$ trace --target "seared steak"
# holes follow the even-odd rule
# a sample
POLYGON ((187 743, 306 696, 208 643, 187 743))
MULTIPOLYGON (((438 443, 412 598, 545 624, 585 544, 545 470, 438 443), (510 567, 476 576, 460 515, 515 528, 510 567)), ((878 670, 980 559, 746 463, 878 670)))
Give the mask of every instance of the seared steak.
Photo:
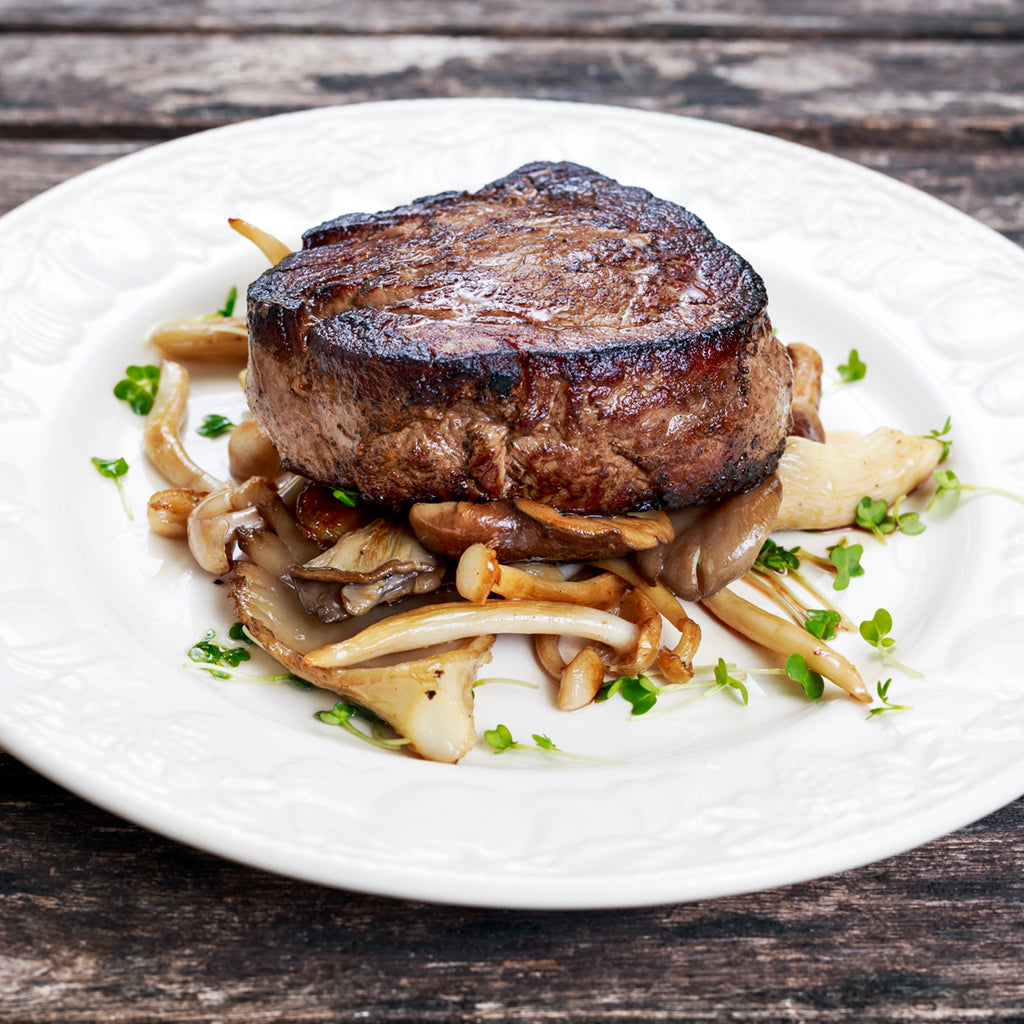
POLYGON ((699 218, 678 206, 574 164, 535 162, 473 193, 442 193, 387 212, 347 215, 306 232, 304 245, 250 285, 248 400, 288 467, 324 484, 356 487, 368 500, 383 503, 528 497, 568 512, 592 513, 704 503, 749 488, 774 470, 790 425, 791 366, 785 350, 772 336, 762 280, 746 261, 714 237, 699 218))

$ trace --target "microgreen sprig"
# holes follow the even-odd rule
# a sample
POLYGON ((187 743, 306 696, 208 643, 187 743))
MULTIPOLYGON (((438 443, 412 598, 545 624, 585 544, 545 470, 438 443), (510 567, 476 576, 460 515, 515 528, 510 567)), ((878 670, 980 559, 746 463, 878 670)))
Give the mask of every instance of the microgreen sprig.
POLYGON ((129 519, 134 519, 132 511, 128 502, 127 495, 123 482, 121 478, 128 472, 129 466, 125 458, 105 459, 93 456, 90 461, 102 476, 113 480, 116 486, 125 512, 129 519))
POLYGON ((846 364, 841 364, 837 367, 840 379, 844 383, 852 383, 862 379, 866 376, 867 368, 866 364, 860 359, 857 348, 852 348, 849 353, 846 364))
POLYGON ((882 499, 873 499, 869 496, 862 497, 857 506, 854 525, 871 532, 884 544, 885 536, 898 530, 908 536, 922 533, 927 527, 921 522, 917 513, 900 513, 899 508, 907 495, 902 495, 896 501, 890 514, 888 504, 882 499))
POLYGON ((920 435, 922 438, 936 440, 942 443, 943 449, 939 459, 940 463, 945 462, 949 455, 953 441, 948 436, 951 430, 951 417, 947 416, 946 420, 942 428, 938 429, 933 429, 924 435, 920 435))
POLYGON ((232 286, 229 290, 226 296, 223 307, 209 317, 209 319, 222 318, 228 318, 233 315, 238 293, 237 287, 232 286))
POLYGON ((118 399, 126 402, 137 415, 147 415, 152 408, 159 385, 160 373, 159 367, 151 364, 143 365, 128 365, 125 370, 125 377, 114 385, 113 393, 118 399))
POLYGON ((231 678, 231 673, 223 670, 220 666, 236 668, 242 663, 251 660, 251 653, 244 647, 225 647, 217 643, 215 630, 209 629, 187 652, 188 658, 198 666, 203 668, 216 678, 231 678))
POLYGON ((338 701, 331 709, 316 712, 314 717, 324 724, 341 727, 354 736, 365 742, 385 750, 396 750, 407 744, 409 740, 402 738, 393 738, 385 736, 381 720, 373 712, 359 705, 338 701), (365 732, 354 723, 352 718, 359 718, 370 724, 370 733, 365 732))
POLYGON ((929 512, 939 499, 944 495, 964 491, 984 492, 1003 496, 1024 504, 1024 496, 1005 489, 978 485, 963 484, 952 470, 937 470, 932 474, 938 489, 925 510, 929 512))
POLYGON ((826 549, 829 555, 831 562, 838 572, 832 588, 837 591, 846 590, 852 578, 864 575, 864 570, 860 563, 860 558, 863 553, 863 546, 859 544, 848 544, 845 537, 839 543, 826 549))
POLYGON ((334 498, 347 507, 355 507, 361 502, 361 497, 357 488, 351 487, 334 488, 332 492, 334 498))
POLYGON ((804 626, 808 632, 819 639, 827 641, 835 638, 837 630, 842 621, 842 614, 836 609, 809 609, 806 614, 804 626))
POLYGON ((877 694, 883 706, 872 708, 868 713, 867 718, 870 719, 878 716, 888 711, 908 711, 913 710, 912 706, 895 704, 888 700, 888 692, 893 679, 889 678, 883 683, 880 680, 877 684, 877 694))
POLYGON ((236 425, 226 417, 220 414, 213 413, 206 416, 201 424, 196 429, 197 433, 202 436, 209 438, 215 438, 233 429, 236 425))
POLYGON ((885 662, 909 675, 923 677, 921 673, 903 664, 892 656, 891 649, 895 644, 895 639, 889 635, 893 625, 891 613, 885 608, 878 608, 871 619, 862 621, 859 626, 859 632, 862 638, 879 652, 885 662))
POLYGON ((824 692, 824 681, 821 675, 809 669, 803 656, 797 653, 793 653, 787 659, 785 665, 785 673, 792 680, 800 684, 806 695, 812 699, 820 699, 824 692))
MULTIPOLYGON (((533 745, 516 741, 508 727, 503 724, 499 724, 493 729, 485 730, 484 739, 487 745, 497 753, 502 753, 512 750, 519 750, 524 751, 537 750, 576 760, 603 761, 605 759, 595 758, 586 755, 566 751, 557 746, 547 735, 536 733, 532 734, 533 745)), ((608 763, 621 763, 619 762, 604 762, 608 763)))

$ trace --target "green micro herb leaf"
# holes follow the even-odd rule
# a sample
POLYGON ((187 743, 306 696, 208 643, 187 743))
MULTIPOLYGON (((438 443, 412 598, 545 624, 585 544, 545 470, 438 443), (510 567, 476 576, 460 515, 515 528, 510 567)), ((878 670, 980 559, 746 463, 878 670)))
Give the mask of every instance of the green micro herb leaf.
MULTIPOLYGON (((226 648, 215 642, 215 631, 210 629, 188 650, 187 655, 190 660, 201 665, 237 667, 240 663, 251 660, 251 654, 245 647, 226 648)), ((230 673, 213 671, 212 674, 219 678, 230 678, 230 673)))
POLYGON ((145 415, 151 410, 159 385, 160 371, 158 366, 151 365, 129 365, 125 371, 125 377, 114 386, 113 393, 118 399, 126 402, 136 414, 145 415))
POLYGON ((891 515, 885 501, 881 499, 872 499, 868 496, 863 497, 857 505, 855 524, 861 528, 870 531, 885 544, 885 536, 897 530, 909 536, 923 533, 927 526, 920 522, 918 513, 900 513, 899 509, 902 502, 906 499, 906 495, 902 495, 895 501, 891 515))
MULTIPOLYGON (((548 736, 541 734, 532 734, 533 746, 515 741, 507 725, 499 724, 493 729, 484 731, 484 740, 497 754, 510 750, 538 750, 576 760, 602 761, 603 759, 590 757, 586 755, 569 752, 561 749, 548 736)), ((608 763, 620 763, 618 762, 604 762, 608 763)))
POLYGON ((752 567, 756 570, 765 571, 772 571, 782 574, 799 571, 801 563, 798 546, 790 549, 785 548, 770 539, 766 539, 752 567))
POLYGON ((880 653, 884 661, 910 675, 921 677, 921 673, 904 665, 893 657, 889 650, 895 645, 895 640, 889 634, 893 625, 892 615, 885 608, 878 608, 871 619, 862 621, 859 626, 859 631, 862 638, 880 653))
POLYGON ((101 475, 114 481, 116 486, 125 512, 129 519, 134 519, 121 478, 128 472, 129 466, 124 458, 104 459, 97 457, 92 457, 90 461, 101 475))
POLYGON ((856 348, 850 350, 847 363, 838 365, 838 371, 841 381, 845 383, 851 383, 865 378, 867 367, 861 360, 856 348))
POLYGON ((819 639, 828 641, 835 638, 837 630, 842 620, 841 612, 833 609, 811 609, 806 612, 805 627, 808 632, 819 639))
POLYGON ((837 571, 837 576, 833 584, 833 589, 838 591, 847 589, 851 578, 864 575, 864 570, 859 561, 863 553, 863 546, 858 544, 848 545, 845 538, 838 544, 827 548, 831 561, 837 571))
POLYGON ((655 706, 660 692, 659 687, 644 674, 634 676, 623 676, 604 685, 595 698, 596 703, 606 701, 617 693, 623 697, 632 707, 631 715, 637 716, 647 713, 655 706))
POLYGON ((803 656, 795 653, 789 656, 785 664, 786 675, 792 680, 800 684, 806 695, 812 699, 818 699, 824 694, 824 681, 821 675, 809 669, 803 656))
POLYGON ((406 745, 409 741, 403 738, 391 738, 384 735, 381 721, 378 716, 369 710, 358 705, 337 701, 330 710, 316 712, 314 717, 324 724, 341 727, 357 738, 381 749, 394 750, 406 745), (361 718, 370 724, 370 733, 358 727, 352 718, 361 718))
POLYGON ((964 491, 984 492, 1003 496, 1024 504, 1024 496, 1004 489, 979 485, 963 484, 952 470, 937 470, 932 474, 938 489, 925 510, 929 512, 939 499, 944 495, 964 491))
POLYGON ((885 542, 885 535, 895 530, 896 524, 888 514, 888 505, 883 499, 871 499, 868 495, 860 499, 856 508, 855 525, 871 532, 881 541, 885 542))
POLYGON ((719 658, 714 670, 714 674, 715 682, 721 687, 728 687, 734 690, 738 693, 743 704, 747 706, 749 699, 749 695, 746 687, 740 680, 729 675, 728 670, 728 666, 723 658, 719 658))
POLYGON ((204 437, 213 438, 217 437, 233 429, 235 424, 226 417, 219 414, 208 414, 204 419, 203 423, 197 427, 197 433, 204 437))
POLYGON ((913 710, 912 706, 906 705, 900 705, 890 702, 887 695, 892 681, 890 677, 883 683, 879 681, 877 684, 877 694, 883 706, 874 708, 869 711, 867 717, 869 719, 880 715, 888 711, 908 711, 913 710))
POLYGON ((926 434, 921 436, 926 439, 931 439, 940 441, 943 445, 943 449, 939 460, 940 464, 948 458, 952 444, 952 439, 946 436, 951 432, 951 417, 948 416, 942 428, 938 429, 933 429, 926 434))
POLYGON ((351 487, 345 487, 343 488, 337 488, 332 491, 334 498, 343 504, 349 507, 355 507, 360 503, 361 497, 358 489, 351 487))
POLYGON ((219 318, 230 318, 233 314, 237 298, 237 287, 232 286, 227 293, 223 307, 212 316, 219 318))
POLYGON ((244 642, 250 645, 254 645, 254 642, 247 632, 243 623, 235 621, 229 629, 228 634, 230 639, 244 642))

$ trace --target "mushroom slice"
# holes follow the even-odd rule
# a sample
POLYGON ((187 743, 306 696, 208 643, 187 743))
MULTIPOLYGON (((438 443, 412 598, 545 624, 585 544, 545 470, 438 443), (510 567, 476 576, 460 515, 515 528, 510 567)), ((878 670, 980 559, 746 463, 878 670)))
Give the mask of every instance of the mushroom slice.
POLYGON ((672 536, 671 522, 663 512, 651 512, 609 517, 595 517, 564 515, 538 502, 497 500, 483 503, 460 502, 418 503, 410 508, 409 522, 421 543, 430 550, 456 560, 472 543, 482 543, 493 548, 502 563, 533 560, 570 562, 622 556, 636 550, 652 547, 672 536))
POLYGON ((279 456, 272 442, 256 419, 246 419, 236 425, 232 431, 228 440, 228 453, 230 470, 233 476, 244 479, 253 476, 275 477, 282 473, 282 467, 279 456))
POLYGON ((146 417, 143 435, 143 448, 151 462, 170 484, 176 487, 209 492, 221 487, 221 481, 200 468, 187 454, 180 438, 180 429, 186 413, 189 390, 189 376, 184 367, 174 361, 163 360, 159 384, 153 405, 146 417))
POLYGON ((872 698, 855 666, 840 654, 801 627, 745 600, 726 588, 701 601, 713 615, 732 629, 763 647, 782 655, 801 654, 808 668, 838 685, 857 701, 870 703, 872 698))
POLYGON ((577 636, 603 643, 625 659, 636 650, 642 636, 635 623, 602 610, 556 602, 492 600, 478 606, 467 602, 447 602, 396 614, 383 621, 371 625, 349 640, 328 645, 307 655, 306 664, 311 667, 333 667, 353 665, 375 657, 482 634, 499 633, 532 634, 538 633, 577 636))
POLYGON ((240 486, 224 484, 210 493, 197 504, 187 519, 187 539, 192 555, 203 569, 217 576, 226 575, 231 565, 229 551, 238 531, 243 528, 257 528, 264 522, 257 505, 269 498, 273 491, 273 485, 263 478, 255 477, 240 486))
POLYGON ((294 566, 288 573, 309 611, 323 615, 327 608, 320 594, 316 601, 307 601, 304 591, 307 581, 340 585, 340 607, 346 615, 359 616, 380 604, 388 604, 410 594, 423 594, 437 589, 442 583, 445 570, 440 560, 420 545, 406 524, 382 518, 343 536, 329 549, 301 565, 294 566))
POLYGON ((675 515, 676 537, 669 542, 637 556, 637 563, 643 576, 652 582, 663 579, 682 600, 694 601, 713 594, 729 583, 743 576, 754 562, 766 538, 775 526, 783 491, 777 478, 773 476, 751 490, 734 496, 717 505, 684 510, 675 515))
POLYGON ((480 667, 490 660, 494 636, 483 635, 431 649, 403 662, 351 668, 309 666, 303 658, 309 651, 339 638, 339 628, 322 624, 304 613, 293 590, 273 573, 252 563, 238 562, 229 582, 235 614, 256 642, 289 671, 375 713, 408 741, 411 749, 428 760, 453 763, 466 754, 475 744, 472 691, 480 667))
POLYGON ((816 442, 824 442, 826 435, 819 416, 819 408, 822 391, 821 387, 822 361, 820 354, 812 347, 803 343, 794 343, 786 346, 793 368, 792 428, 790 433, 816 442))
POLYGON ((929 478, 939 462, 943 448, 939 441, 907 435, 890 428, 879 428, 863 438, 844 444, 821 444, 798 437, 789 437, 777 471, 782 487, 782 498, 774 528, 811 530, 844 527, 854 522, 858 503, 865 496, 891 503, 929 478))
POLYGON ((248 335, 245 317, 216 317, 190 320, 176 320, 161 324, 151 331, 147 340, 160 350, 164 357, 177 360, 184 359, 208 363, 245 362, 247 358, 248 335))

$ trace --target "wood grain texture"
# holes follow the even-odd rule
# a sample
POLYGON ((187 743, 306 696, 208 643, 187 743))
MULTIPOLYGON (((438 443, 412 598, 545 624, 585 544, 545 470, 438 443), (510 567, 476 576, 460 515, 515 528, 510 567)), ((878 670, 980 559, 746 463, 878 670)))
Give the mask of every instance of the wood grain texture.
POLYGON ((688 40, 680 41, 509 39, 428 36, 340 37, 257 35, 229 38, 215 34, 133 35, 89 34, 47 36, 45 48, 32 33, 0 34, 0 136, 167 137, 243 119, 328 104, 427 96, 519 96, 616 104, 725 121, 823 147, 881 145, 964 151, 1021 146, 1024 136, 1024 42, 977 43, 970 48, 944 41, 809 42, 688 40))
POLYGON ((665 907, 578 913, 529 913, 424 905, 318 888, 228 863, 152 835, 80 801, 1 755, 0 848, 5 851, 0 894, 0 1019, 19 1021, 173 1020, 181 1022, 326 1021, 633 1021, 670 1020, 959 1021, 973 1019, 1019 1021, 1024 1001, 1024 847, 1015 839, 1024 825, 1024 800, 915 853, 831 878, 752 895, 665 907))
POLYGON ((280 28, 290 31, 373 34, 436 32, 448 35, 472 33, 511 36, 553 34, 629 37, 772 35, 986 38, 1024 34, 1024 9, 1014 0, 862 0, 856 3, 824 3, 819 0, 624 0, 553 0, 512 3, 504 0, 322 0, 282 3, 269 0, 187 0, 172 3, 126 0, 90 3, 0 0, 0 23, 17 28, 102 29, 156 32, 203 30, 238 33, 280 28))

